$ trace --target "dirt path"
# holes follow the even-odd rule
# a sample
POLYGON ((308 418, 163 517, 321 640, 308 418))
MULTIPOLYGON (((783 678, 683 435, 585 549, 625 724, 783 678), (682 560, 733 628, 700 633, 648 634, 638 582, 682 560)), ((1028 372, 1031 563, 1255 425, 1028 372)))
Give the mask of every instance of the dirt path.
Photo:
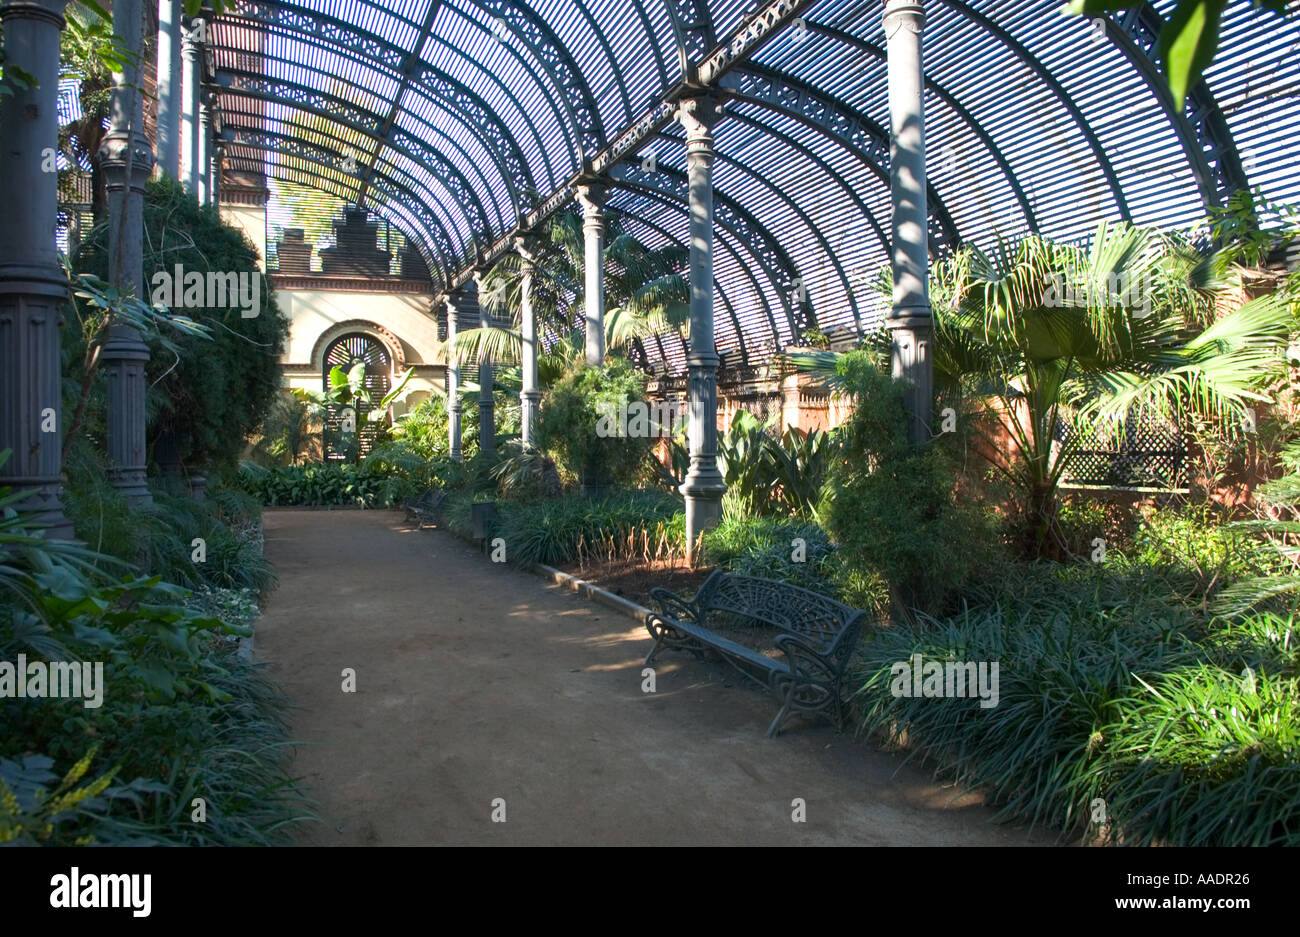
POLYGON ((256 652, 296 705, 291 717, 293 737, 312 743, 298 748, 291 770, 304 778, 326 821, 303 834, 302 842, 329 844, 1021 844, 1046 840, 988 823, 991 812, 898 760, 821 724, 794 720, 776 741, 762 738, 775 706, 758 691, 728 685, 727 673, 670 653, 659 659, 657 694, 641 693, 641 666, 650 641, 637 623, 508 566, 495 564, 443 531, 405 531, 396 512, 280 511, 265 513, 266 550, 281 580, 256 631, 256 652), (355 669, 357 692, 342 692, 342 669, 355 669), (793 799, 806 803, 806 823, 791 822, 793 799), (491 820, 495 798, 505 799, 505 823, 491 820))

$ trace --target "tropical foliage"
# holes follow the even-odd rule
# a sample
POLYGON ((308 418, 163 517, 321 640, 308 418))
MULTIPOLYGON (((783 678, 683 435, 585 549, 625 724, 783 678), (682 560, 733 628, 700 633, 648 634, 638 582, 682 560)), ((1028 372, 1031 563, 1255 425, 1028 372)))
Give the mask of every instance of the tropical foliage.
MULTIPOLYGON (((689 291, 683 271, 688 253, 674 244, 652 249, 622 230, 618 219, 609 222, 603 266, 606 304, 605 337, 607 350, 633 359, 640 339, 684 326, 689 316, 689 291)), ((583 239, 580 216, 562 212, 547 225, 537 255, 531 298, 540 336, 555 337, 538 355, 539 380, 545 388, 583 359, 585 344, 583 324, 585 293, 583 239)), ((473 328, 459 332, 444 353, 464 362, 473 361, 486 354, 494 361, 517 363, 521 360, 521 258, 509 252, 487 273, 480 287, 480 300, 494 316, 512 323, 509 327, 473 328)))

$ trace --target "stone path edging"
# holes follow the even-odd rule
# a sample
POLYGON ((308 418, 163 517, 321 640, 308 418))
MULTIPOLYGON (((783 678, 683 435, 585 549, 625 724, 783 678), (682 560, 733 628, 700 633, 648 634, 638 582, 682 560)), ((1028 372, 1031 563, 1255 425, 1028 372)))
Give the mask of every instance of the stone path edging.
POLYGON ((635 619, 639 623, 644 623, 646 615, 651 614, 651 610, 612 593, 594 584, 577 578, 569 574, 544 564, 533 564, 532 570, 544 578, 548 578, 569 589, 635 619))

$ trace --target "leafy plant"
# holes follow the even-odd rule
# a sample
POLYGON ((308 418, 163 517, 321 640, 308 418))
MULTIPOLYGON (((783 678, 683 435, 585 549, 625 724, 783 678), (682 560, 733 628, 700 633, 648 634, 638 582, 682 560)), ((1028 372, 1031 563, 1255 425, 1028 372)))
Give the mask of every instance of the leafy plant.
POLYGON ((662 494, 645 492, 620 492, 600 498, 566 497, 530 504, 498 503, 498 520, 492 536, 503 538, 508 547, 508 559, 513 563, 526 566, 536 563, 554 565, 626 558, 649 560, 684 556, 684 514, 677 499, 662 494))
POLYGON ((881 575, 893 592, 895 617, 910 618, 914 608, 938 610, 972 573, 977 558, 995 555, 985 520, 975 505, 957 502, 958 464, 944 448, 944 438, 917 446, 908 440, 908 418, 901 385, 879 370, 873 357, 857 351, 843 358, 842 365, 845 385, 854 395, 855 409, 844 429, 844 442, 830 475, 826 526, 850 566, 881 575))
MULTIPOLYGON (((1122 225, 1102 224, 1086 249, 1034 235, 999 245, 991 254, 969 249, 933 265, 931 293, 935 318, 933 352, 935 392, 961 410, 964 398, 980 401, 993 419, 973 422, 995 469, 1017 491, 1021 549, 1029 556, 1059 557, 1065 554, 1057 513, 1059 483, 1082 438, 1078 433, 1061 440, 1066 423, 1076 419, 1105 430, 1132 413, 1146 413, 1180 426, 1196 415, 1231 432, 1241 432, 1249 406, 1270 399, 1261 386, 1276 371, 1291 322, 1287 304, 1274 295, 1261 296, 1214 320, 1213 298, 1229 284, 1224 254, 1200 255, 1182 238, 1122 225), (1005 434, 1008 444, 995 437, 994 428, 1005 434)), ((843 378, 834 371, 840 357, 826 351, 792 355, 796 365, 838 387, 843 378)), ((888 337, 880 334, 870 341, 877 356, 888 337)))
MULTIPOLYGON (((280 311, 259 266, 257 249, 240 230, 224 223, 214 206, 202 206, 176 182, 162 177, 147 184, 145 195, 144 281, 152 285, 159 274, 173 278, 176 267, 202 275, 212 272, 250 277, 258 296, 258 315, 248 317, 236 298, 230 296, 226 306, 188 310, 199 327, 161 337, 145 330, 152 352, 147 366, 148 392, 146 408, 150 446, 165 442, 178 447, 181 458, 190 464, 212 463, 217 470, 230 467, 244 448, 246 438, 256 432, 281 387, 280 359, 288 333, 288 320, 280 311)), ((86 362, 95 361, 95 344, 104 316, 97 307, 86 311, 83 318, 65 317, 63 345, 70 352, 69 361, 81 363, 69 376, 82 383, 86 362)), ((76 254, 75 272, 102 278, 108 275, 108 224, 97 224, 76 254)), ((86 411, 86 433, 94 438, 104 438, 102 381, 95 381, 86 411)), ((151 307, 119 301, 116 308, 144 316, 151 307)), ((190 320, 172 313, 166 321, 182 325, 190 320)), ((157 317, 163 314, 155 307, 147 314, 157 317)))
POLYGON ((69 446, 81 429, 98 372, 102 351, 114 328, 131 328, 144 340, 153 342, 155 346, 172 355, 179 355, 179 346, 168 335, 169 330, 203 339, 211 339, 211 329, 185 316, 173 314, 165 308, 154 307, 91 274, 69 274, 73 282, 73 306, 79 321, 84 346, 78 374, 79 392, 74 410, 65 432, 65 446, 69 446))
POLYGON ((618 414, 629 402, 645 400, 642 379, 626 362, 615 359, 600 367, 580 367, 570 372, 553 386, 541 405, 537 436, 538 448, 556 455, 569 472, 582 478, 586 485, 628 485, 634 482, 642 470, 653 439, 620 435, 616 426, 610 435, 601 436, 602 416, 609 423, 609 414, 618 414))
POLYGON ((1295 736, 1296 675, 1293 621, 1269 619, 1232 624, 1210 618, 1194 606, 1171 600, 1164 577, 1135 568, 1123 573, 1099 566, 1012 563, 987 583, 967 588, 965 610, 948 618, 926 617, 879 631, 861 647, 862 687, 857 703, 865 728, 934 763, 942 775, 982 789, 1004 818, 1045 825, 1071 835, 1130 844, 1229 845, 1300 843, 1295 807, 1300 801, 1300 773, 1295 736), (893 666, 915 654, 927 661, 996 662, 999 666, 998 704, 985 708, 979 700, 898 695, 892 692, 893 666), (1093 805, 1105 801, 1108 824, 1093 824, 1093 805))
MULTIPOLYGON (((102 807, 113 775, 109 772, 79 788, 78 784, 88 770, 95 751, 93 747, 73 765, 61 780, 51 771, 53 760, 43 755, 29 755, 17 761, 0 758, 0 845, 13 844, 35 845, 61 841, 83 846, 94 841, 91 835, 70 836, 57 828, 64 825, 85 828, 88 813, 91 820, 102 807)), ((106 796, 111 798, 118 791, 109 791, 106 796)))
POLYGON ((1252 608, 1267 604, 1276 605, 1285 602, 1294 610, 1300 593, 1300 442, 1292 442, 1280 454, 1285 473, 1256 489, 1259 516, 1255 519, 1231 524, 1228 530, 1259 537, 1276 561, 1276 566, 1265 574, 1241 578, 1227 587, 1220 596, 1217 608, 1224 615, 1239 615, 1252 608))
MULTIPOLYGON (((630 359, 642 338, 684 327, 689 315, 689 288, 685 277, 686 250, 675 245, 651 249, 623 230, 616 217, 609 222, 602 268, 606 302, 605 337, 607 349, 630 359)), ((531 297, 540 335, 556 335, 558 339, 538 354, 539 381, 545 389, 584 360, 585 339, 583 329, 573 325, 582 321, 585 300, 584 249, 581 218, 573 213, 556 214, 543 233, 536 263, 531 297)), ((497 362, 519 363, 522 343, 520 328, 522 286, 521 259, 514 252, 506 254, 484 277, 479 299, 493 314, 510 322, 510 327, 471 328, 459 332, 443 353, 466 363, 486 356, 497 362)))

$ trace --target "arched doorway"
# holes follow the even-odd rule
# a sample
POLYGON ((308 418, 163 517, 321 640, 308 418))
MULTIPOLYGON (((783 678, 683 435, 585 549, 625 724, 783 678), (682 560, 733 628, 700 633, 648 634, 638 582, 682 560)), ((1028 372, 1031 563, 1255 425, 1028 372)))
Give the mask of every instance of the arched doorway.
MULTIPOLYGON (((373 405, 377 405, 391 387, 392 357, 385 345, 373 336, 361 333, 348 333, 335 339, 326 347, 323 357, 323 390, 330 390, 330 372, 336 367, 348 374, 359 364, 365 366, 364 386, 373 405)), ((370 452, 381 425, 366 418, 368 407, 362 400, 351 405, 355 415, 355 428, 345 425, 345 417, 349 406, 331 405, 324 429, 325 457, 327 461, 354 461, 370 452)))

